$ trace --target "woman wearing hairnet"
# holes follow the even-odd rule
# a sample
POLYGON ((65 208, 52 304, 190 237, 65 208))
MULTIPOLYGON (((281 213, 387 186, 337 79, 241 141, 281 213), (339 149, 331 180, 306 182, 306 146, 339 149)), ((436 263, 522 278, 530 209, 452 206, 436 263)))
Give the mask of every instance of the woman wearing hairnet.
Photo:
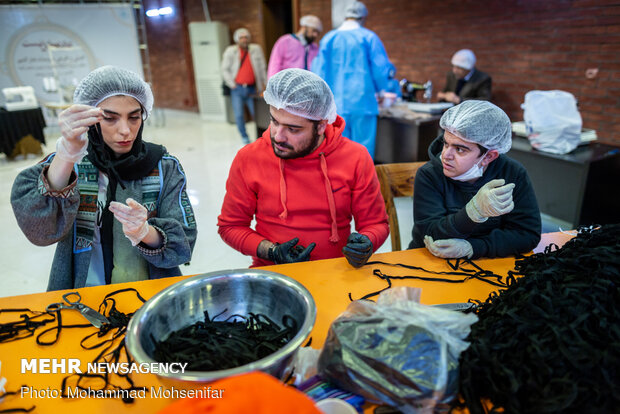
POLYGON ((430 161, 420 168, 416 175, 414 189, 414 217, 413 240, 408 248, 426 247, 433 255, 444 258, 458 258, 501 257, 512 256, 530 251, 539 243, 541 230, 541 217, 532 185, 524 167, 504 154, 510 150, 512 141, 510 119, 500 108, 486 101, 468 100, 446 111, 439 122, 444 131, 428 148, 430 161))
POLYGON ((179 265, 190 260, 196 237, 196 226, 192 208, 186 193, 186 177, 178 160, 169 154, 163 146, 144 142, 141 137, 144 123, 153 108, 153 97, 150 87, 136 73, 110 66, 104 66, 89 73, 76 88, 73 105, 59 114, 59 122, 62 135, 57 142, 56 151, 38 164, 21 172, 13 184, 11 202, 19 226, 32 243, 43 246, 58 242, 47 290, 67 289, 181 275, 179 265))

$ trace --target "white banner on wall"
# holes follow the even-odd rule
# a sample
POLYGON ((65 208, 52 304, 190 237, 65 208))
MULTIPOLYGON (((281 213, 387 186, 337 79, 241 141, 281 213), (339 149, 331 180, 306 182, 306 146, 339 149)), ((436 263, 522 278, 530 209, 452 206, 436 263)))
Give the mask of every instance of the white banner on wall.
POLYGON ((19 86, 32 86, 35 90, 38 100, 45 102, 57 102, 71 99, 73 88, 85 75, 95 68, 104 65, 113 65, 125 68, 143 75, 135 22, 132 7, 128 4, 64 4, 66 5, 0 6, 0 88, 19 86))

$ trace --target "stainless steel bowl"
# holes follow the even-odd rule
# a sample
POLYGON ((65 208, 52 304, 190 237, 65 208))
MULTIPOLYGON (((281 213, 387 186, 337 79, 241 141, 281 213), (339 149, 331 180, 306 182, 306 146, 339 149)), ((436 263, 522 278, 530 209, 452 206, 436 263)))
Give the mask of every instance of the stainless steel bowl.
POLYGON ((148 363, 159 362, 153 359, 154 344, 151 335, 158 341, 164 340, 173 332, 203 320, 206 309, 212 317, 227 309, 217 320, 224 319, 233 314, 247 315, 251 312, 264 314, 280 325, 284 315, 290 315, 296 322, 299 330, 290 342, 273 354, 251 363, 234 368, 215 371, 187 371, 183 374, 165 373, 157 374, 167 383, 176 382, 203 383, 238 374, 258 370, 280 377, 288 361, 308 337, 314 325, 316 314, 315 302, 307 289, 298 282, 286 276, 273 272, 248 269, 240 269, 207 273, 192 277, 174 284, 158 293, 145 303, 135 314, 129 323, 126 335, 126 347, 137 363, 148 363))

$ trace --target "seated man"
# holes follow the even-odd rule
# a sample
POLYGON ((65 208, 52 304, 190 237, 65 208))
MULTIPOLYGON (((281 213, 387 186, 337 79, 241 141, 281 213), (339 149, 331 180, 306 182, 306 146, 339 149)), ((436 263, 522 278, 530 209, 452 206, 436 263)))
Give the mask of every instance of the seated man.
POLYGON ((364 147, 342 136, 345 121, 337 114, 333 95, 327 84, 319 76, 302 69, 285 69, 269 79, 264 96, 266 103, 270 106, 271 120, 270 126, 260 139, 240 150, 233 161, 226 186, 226 191, 221 214, 218 218, 219 233, 225 242, 242 253, 253 256, 253 266, 259 266, 338 257, 344 254, 352 265, 357 267, 365 264, 370 256, 385 240, 389 231, 387 217, 372 159, 364 147), (353 217, 358 233, 351 234, 350 222, 353 217), (255 230, 250 227, 252 219, 256 220, 255 230))
POLYGON ((447 75, 446 85, 443 91, 437 94, 437 98, 441 101, 453 102, 455 105, 469 99, 480 100, 491 100, 491 94, 492 80, 489 75, 475 68, 476 58, 473 52, 468 49, 463 49, 456 52, 451 59, 452 69, 447 75))
POLYGON ((413 240, 408 248, 426 247, 433 255, 444 258, 454 258, 505 257, 524 253, 533 249, 539 243, 541 230, 541 219, 534 191, 526 171, 522 165, 504 155, 511 147, 511 124, 507 115, 498 107, 488 102, 471 100, 449 109, 441 118, 440 125, 445 131, 429 146, 430 161, 421 167, 416 174, 414 190, 414 217, 413 240))

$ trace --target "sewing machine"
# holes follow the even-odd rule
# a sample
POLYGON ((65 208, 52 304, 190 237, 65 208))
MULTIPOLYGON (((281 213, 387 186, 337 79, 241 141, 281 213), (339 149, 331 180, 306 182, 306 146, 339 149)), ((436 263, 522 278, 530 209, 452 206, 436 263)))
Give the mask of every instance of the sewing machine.
POLYGON ((411 82, 404 78, 399 83, 401 89, 402 97, 403 101, 413 102, 417 102, 419 101, 416 96, 417 91, 424 91, 423 96, 423 100, 429 103, 432 96, 432 90, 433 88, 432 81, 429 80, 423 84, 411 82))
POLYGON ((0 105, 8 111, 20 110, 37 108, 39 106, 35 95, 34 88, 30 86, 23 86, 19 87, 2 88, 2 102, 0 105))

